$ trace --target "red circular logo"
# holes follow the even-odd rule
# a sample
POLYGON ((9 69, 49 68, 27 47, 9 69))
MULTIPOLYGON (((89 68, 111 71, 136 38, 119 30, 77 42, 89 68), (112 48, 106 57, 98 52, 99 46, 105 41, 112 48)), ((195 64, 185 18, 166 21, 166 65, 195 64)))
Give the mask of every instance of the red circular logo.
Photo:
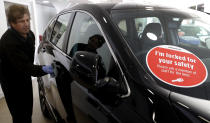
POLYGON ((204 64, 197 56, 190 52, 182 48, 174 46, 168 45, 162 45, 152 48, 147 54, 146 61, 147 59, 147 65, 150 71, 160 80, 164 82, 173 86, 184 87, 192 87, 197 86, 203 83, 206 79, 208 75, 208 73, 205 65, 204 64))

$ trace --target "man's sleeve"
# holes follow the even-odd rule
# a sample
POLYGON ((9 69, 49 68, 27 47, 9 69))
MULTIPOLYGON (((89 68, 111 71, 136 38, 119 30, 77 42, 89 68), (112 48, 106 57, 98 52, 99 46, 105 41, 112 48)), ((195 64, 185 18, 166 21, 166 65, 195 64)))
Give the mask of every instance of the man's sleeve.
POLYGON ((22 74, 38 77, 42 76, 46 74, 42 69, 42 66, 40 65, 35 65, 31 62, 29 57, 20 49, 23 47, 19 46, 19 47, 15 45, 11 44, 11 45, 7 47, 7 51, 6 54, 7 58, 11 64, 14 68, 15 69, 18 71, 24 73, 22 74))

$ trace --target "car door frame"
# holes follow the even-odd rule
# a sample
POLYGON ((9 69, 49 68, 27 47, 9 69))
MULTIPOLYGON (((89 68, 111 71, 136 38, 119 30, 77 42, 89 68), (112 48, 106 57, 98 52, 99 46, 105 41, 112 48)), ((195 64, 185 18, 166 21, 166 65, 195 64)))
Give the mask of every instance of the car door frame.
MULTIPOLYGON (((75 14, 75 12, 69 11, 62 11, 64 12, 60 12, 57 16, 56 23, 60 15, 71 13, 72 14, 68 21, 68 22, 64 38, 63 40, 64 40, 62 49, 60 49, 60 48, 55 45, 57 44, 52 43, 52 35, 51 33, 50 41, 49 41, 53 46, 53 48, 61 54, 67 59, 71 61, 66 53, 67 45, 70 32, 73 21, 75 14)), ((57 82, 53 83, 55 84, 58 94, 58 95, 61 100, 62 106, 65 108, 65 107, 62 101, 59 89, 57 87, 57 82)), ((66 68, 66 66, 60 62, 68 71, 70 69, 66 68)), ((64 112, 67 114, 66 110, 64 109, 64 112)), ((60 111, 59 114, 62 114, 60 111)), ((63 119, 65 119, 64 116, 63 119)), ((55 58, 54 60, 56 60, 55 58)), ((55 24, 54 25, 55 27, 55 24)), ((53 28, 54 30, 54 27, 53 28)))
MULTIPOLYGON (((123 94, 121 98, 124 98, 130 96, 131 93, 130 88, 127 81, 123 71, 122 68, 121 68, 119 63, 108 40, 106 37, 106 36, 100 24, 94 16, 90 13, 86 11, 80 10, 75 10, 75 16, 76 15, 77 12, 81 12, 86 14, 92 18, 96 24, 100 31, 106 41, 107 45, 112 57, 113 57, 115 63, 116 63, 120 70, 120 73, 123 78, 123 80, 126 85, 128 93, 124 95, 123 94)), ((101 108, 100 112, 102 112, 105 116, 106 117, 112 120, 112 121, 116 121, 120 123, 121 121, 111 113, 110 109, 108 108, 104 105, 95 97, 90 93, 92 92, 85 91, 85 89, 81 86, 80 85, 78 82, 73 82, 71 85, 72 89, 71 89, 72 91, 76 89, 73 88, 78 88, 79 90, 79 88, 85 93, 86 93, 89 98, 93 100, 92 101, 96 102, 99 107, 101 108)), ((89 115, 88 117, 94 121, 94 117, 89 115)), ((72 30, 70 30, 69 35, 70 37, 70 34, 72 30)), ((73 25, 74 21, 72 24, 73 25)), ((74 19, 75 17, 74 15, 74 19)), ((73 99, 72 101, 74 101, 73 99)))
MULTIPOLYGON (((46 43, 50 45, 53 49, 60 53, 65 57, 67 56, 66 53, 66 44, 69 36, 69 32, 71 25, 72 24, 75 13, 70 11, 65 11, 61 12, 52 19, 51 20, 48 25, 47 28, 51 23, 55 23, 52 25, 52 29, 49 33, 50 37, 47 38, 48 40, 41 42, 42 44, 46 43), (69 19, 68 22, 65 35, 63 39, 64 40, 63 43, 63 47, 62 47, 63 49, 58 48, 52 41, 52 33, 54 29, 55 25, 58 20, 59 16, 63 15, 64 14, 68 14, 66 13, 70 13, 72 14, 69 19)), ((46 95, 47 103, 49 103, 51 107, 51 109, 54 113, 54 117, 56 113, 53 111, 56 111, 52 108, 54 108, 58 111, 56 108, 55 104, 55 100, 51 100, 50 102, 50 98, 49 100, 47 96, 46 95)), ((50 86, 50 88, 52 84, 55 84, 56 88, 57 86, 56 81, 54 82, 49 82, 50 86)), ((59 93, 58 96, 60 96, 60 93, 57 88, 57 91, 59 93)), ((44 91, 46 92, 46 87, 44 91)), ((52 58, 55 60, 55 57, 52 58)), ((49 79, 47 80, 49 81, 49 79)), ((59 113, 60 115, 60 112, 59 113)))

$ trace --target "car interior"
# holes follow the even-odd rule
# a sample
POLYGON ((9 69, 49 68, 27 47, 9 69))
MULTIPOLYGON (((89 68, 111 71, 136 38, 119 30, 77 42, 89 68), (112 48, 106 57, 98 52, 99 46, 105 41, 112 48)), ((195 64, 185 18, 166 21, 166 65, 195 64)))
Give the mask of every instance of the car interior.
POLYGON ((160 23, 150 23, 148 24, 147 24, 143 31, 142 36, 140 40, 142 45, 141 46, 142 49, 151 47, 161 43, 162 41, 162 31, 160 23))

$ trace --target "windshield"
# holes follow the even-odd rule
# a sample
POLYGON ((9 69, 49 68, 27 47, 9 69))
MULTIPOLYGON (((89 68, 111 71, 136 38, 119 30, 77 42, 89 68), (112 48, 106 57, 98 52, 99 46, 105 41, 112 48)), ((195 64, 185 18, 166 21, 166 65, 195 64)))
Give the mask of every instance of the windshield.
POLYGON ((114 22, 129 46, 131 50, 141 65, 144 66, 145 70, 154 77, 158 84, 165 88, 169 89, 173 91, 200 98, 210 99, 210 93, 208 93, 210 90, 209 78, 210 64, 210 24, 206 22, 210 22, 209 16, 204 14, 192 12, 190 13, 182 11, 177 12, 169 10, 164 11, 162 10, 112 10, 112 18, 114 22))
POLYGON ((191 19, 183 19, 180 24, 178 31, 178 35, 179 37, 180 43, 188 44, 188 43, 202 47, 202 46, 208 48, 209 50, 210 46, 209 42, 210 36, 210 25, 203 22, 199 20, 197 20, 193 18, 191 19))

